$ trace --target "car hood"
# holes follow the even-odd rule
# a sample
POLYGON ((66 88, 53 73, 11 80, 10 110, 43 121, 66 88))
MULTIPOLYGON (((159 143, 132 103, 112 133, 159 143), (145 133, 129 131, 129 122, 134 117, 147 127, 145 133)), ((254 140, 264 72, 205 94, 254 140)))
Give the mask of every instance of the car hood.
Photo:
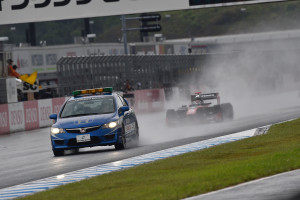
POLYGON ((118 119, 118 115, 114 113, 110 113, 112 114, 91 115, 87 116, 83 116, 68 118, 61 118, 55 123, 55 127, 62 128, 76 128, 89 127, 102 125, 108 123, 112 121, 117 121, 118 119))

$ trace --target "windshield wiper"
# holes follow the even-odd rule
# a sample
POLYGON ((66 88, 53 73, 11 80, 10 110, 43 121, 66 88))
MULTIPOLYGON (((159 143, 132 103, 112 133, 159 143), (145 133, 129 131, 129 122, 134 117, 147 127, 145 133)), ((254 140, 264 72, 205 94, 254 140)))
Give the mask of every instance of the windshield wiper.
POLYGON ((81 116, 92 115, 90 113, 84 113, 86 114, 81 114, 71 115, 62 117, 60 118, 65 118, 76 117, 81 116))
POLYGON ((97 115, 102 113, 88 113, 91 115, 97 115))

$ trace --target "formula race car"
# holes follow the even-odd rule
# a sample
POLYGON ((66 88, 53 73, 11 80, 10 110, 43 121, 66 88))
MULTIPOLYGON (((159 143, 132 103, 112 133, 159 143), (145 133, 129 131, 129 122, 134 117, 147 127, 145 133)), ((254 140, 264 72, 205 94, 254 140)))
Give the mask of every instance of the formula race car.
POLYGON ((168 126, 174 126, 178 124, 185 124, 189 122, 194 123, 222 122, 223 121, 232 120, 234 116, 233 106, 229 103, 220 104, 220 97, 218 93, 205 93, 207 94, 196 93, 195 95, 191 95, 191 102, 190 106, 184 105, 176 110, 172 109, 168 109, 166 113, 166 121, 168 126))

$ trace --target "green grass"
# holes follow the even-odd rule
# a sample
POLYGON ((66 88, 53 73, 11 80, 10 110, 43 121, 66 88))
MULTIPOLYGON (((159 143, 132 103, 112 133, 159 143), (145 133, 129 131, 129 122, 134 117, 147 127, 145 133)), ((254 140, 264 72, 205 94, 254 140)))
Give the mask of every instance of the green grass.
POLYGON ((181 155, 120 171, 69 184, 22 198, 25 199, 53 199, 57 200, 62 199, 120 199, 124 200, 129 199, 180 199, 216 190, 248 181, 275 174, 300 168, 300 119, 272 126, 267 134, 246 139, 213 147, 199 151, 181 155))

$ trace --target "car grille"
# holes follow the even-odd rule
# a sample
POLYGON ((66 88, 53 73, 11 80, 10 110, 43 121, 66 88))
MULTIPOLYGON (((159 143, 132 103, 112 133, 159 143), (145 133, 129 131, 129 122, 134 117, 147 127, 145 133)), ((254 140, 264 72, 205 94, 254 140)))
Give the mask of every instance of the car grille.
POLYGON ((95 126, 93 127, 87 127, 81 128, 67 129, 65 130, 69 133, 77 133, 79 134, 84 133, 88 133, 99 129, 101 127, 99 126, 95 126), (84 130, 83 132, 81 131, 84 130))
POLYGON ((64 140, 54 140, 55 144, 58 145, 63 145, 64 144, 64 140))
POLYGON ((106 135, 104 136, 105 140, 111 140, 115 139, 115 134, 110 134, 112 135, 106 135))
POLYGON ((96 136, 91 136, 91 140, 87 142, 80 142, 78 143, 76 139, 70 139, 68 143, 68 146, 72 146, 85 145, 92 145, 97 144, 101 142, 100 138, 96 136))

